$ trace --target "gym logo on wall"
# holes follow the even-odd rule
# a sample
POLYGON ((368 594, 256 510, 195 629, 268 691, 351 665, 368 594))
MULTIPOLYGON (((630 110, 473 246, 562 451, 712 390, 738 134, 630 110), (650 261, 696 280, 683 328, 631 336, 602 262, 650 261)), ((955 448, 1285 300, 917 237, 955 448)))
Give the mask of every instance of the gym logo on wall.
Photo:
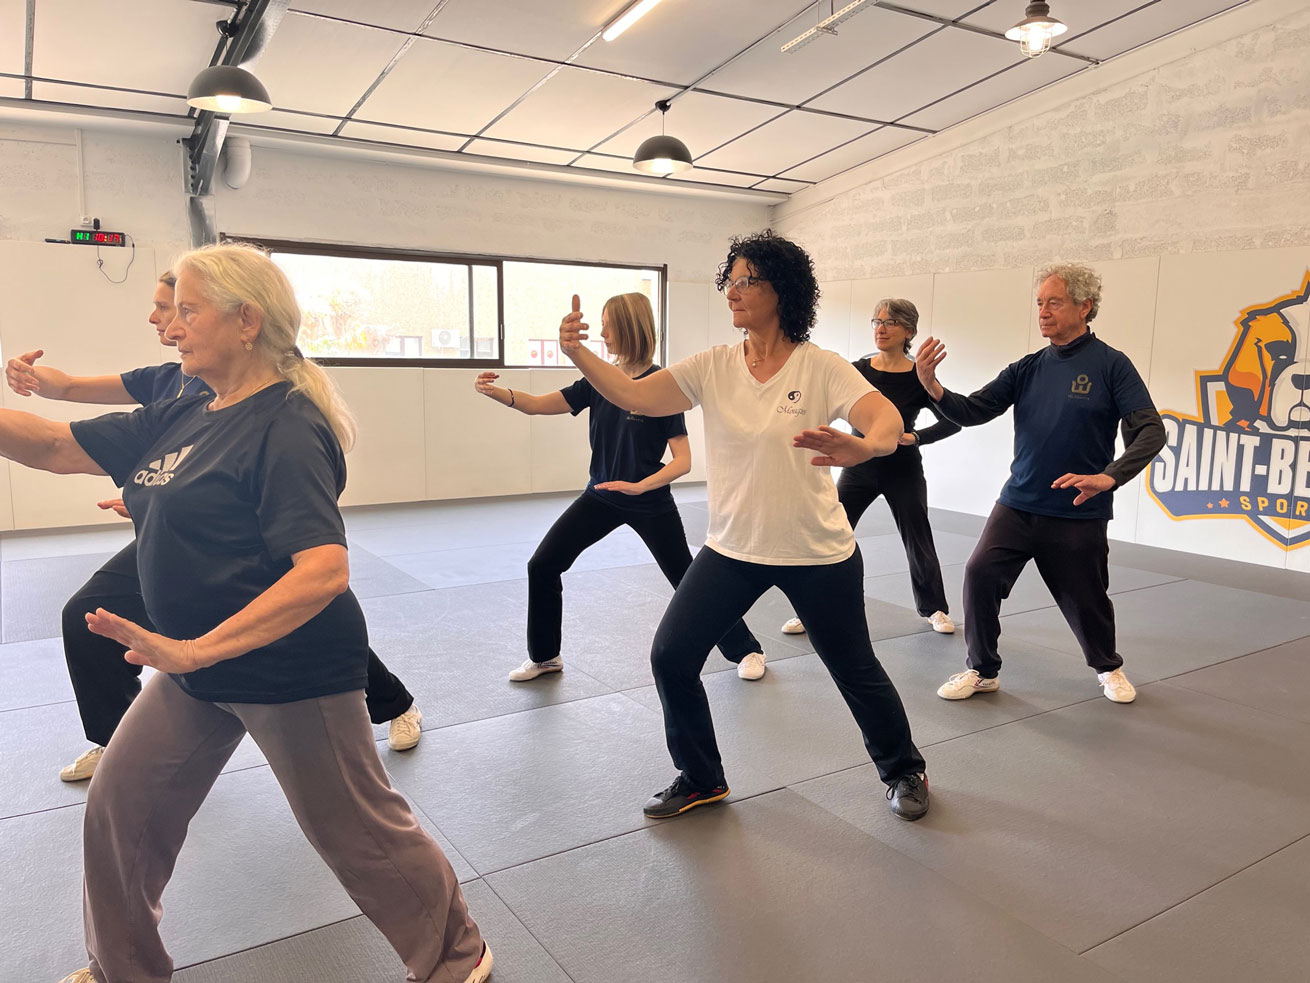
POLYGON ((1273 301, 1247 307, 1235 320, 1236 335, 1219 371, 1196 371, 1198 416, 1162 411, 1167 444, 1148 469, 1147 490, 1164 511, 1174 519, 1242 518, 1274 544, 1288 551, 1310 544, 1310 273, 1307 269, 1299 289, 1273 301))

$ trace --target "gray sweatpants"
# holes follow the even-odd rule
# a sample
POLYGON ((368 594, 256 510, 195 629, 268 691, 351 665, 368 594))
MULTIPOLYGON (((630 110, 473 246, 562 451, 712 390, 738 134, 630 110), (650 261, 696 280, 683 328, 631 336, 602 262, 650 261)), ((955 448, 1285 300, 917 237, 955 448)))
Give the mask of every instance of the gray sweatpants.
POLYGON ((99 983, 167 983, 174 969, 159 933, 160 900, 193 817, 245 733, 249 732, 264 754, 304 834, 366 916, 380 929, 408 967, 408 980, 424 983, 465 983, 484 947, 447 857, 416 820, 403 797, 391 788, 376 749, 362 690, 278 705, 209 703, 186 695, 170 676, 160 673, 150 680, 117 729, 90 785, 84 824, 84 916, 86 943, 93 975, 99 983))

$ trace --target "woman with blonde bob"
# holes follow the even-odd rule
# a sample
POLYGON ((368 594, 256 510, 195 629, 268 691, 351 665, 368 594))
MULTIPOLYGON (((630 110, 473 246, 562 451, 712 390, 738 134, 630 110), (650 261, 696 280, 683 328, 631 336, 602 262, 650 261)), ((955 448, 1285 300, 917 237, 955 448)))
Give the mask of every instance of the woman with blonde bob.
MULTIPOLYGON (((647 416, 625 411, 607 400, 584 378, 557 392, 539 396, 494 385, 498 374, 484 371, 474 381, 477 391, 526 415, 578 414, 590 409, 589 436, 592 451, 589 481, 584 491, 550 528, 528 564, 527 660, 508 674, 511 681, 525 681, 562 669, 562 575, 585 550, 621 526, 628 525, 643 539, 668 582, 676 588, 692 561, 680 515, 668 485, 691 470, 691 453, 683 414, 647 416), (671 454, 670 463, 662 463, 666 447, 671 454)), ((653 360, 657 345, 653 310, 646 295, 634 292, 611 297, 603 307, 601 336, 624 376, 640 380, 660 370, 653 360)), ((765 675, 765 657, 759 642, 740 619, 718 641, 722 655, 737 664, 739 677, 753 681, 765 675)), ((580 298, 573 296, 575 311, 580 298)))
POLYGON ((393 945, 415 981, 482 983, 493 963, 445 856, 386 780, 365 707, 367 636, 361 608, 349 589, 346 541, 337 499, 346 481, 344 454, 355 434, 352 418, 326 374, 295 348, 301 314, 286 276, 258 248, 222 244, 187 253, 175 265, 177 315, 165 332, 178 346, 185 375, 204 379, 214 398, 180 398, 69 425, 0 409, 0 456, 56 473, 109 474, 121 487, 136 528, 142 596, 153 631, 101 608, 85 615, 89 628, 126 646, 126 660, 160 670, 132 703, 105 751, 88 794, 84 825, 84 917, 89 966, 66 977, 66 983, 166 983, 174 968, 159 931, 160 901, 193 816, 246 732, 258 743, 306 836, 362 910, 393 945))

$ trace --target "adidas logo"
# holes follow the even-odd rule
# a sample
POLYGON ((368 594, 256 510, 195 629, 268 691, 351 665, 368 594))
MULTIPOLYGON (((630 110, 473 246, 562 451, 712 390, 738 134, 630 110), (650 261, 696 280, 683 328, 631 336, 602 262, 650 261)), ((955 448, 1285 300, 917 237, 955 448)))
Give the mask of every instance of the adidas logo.
POLYGON ((161 459, 151 462, 146 469, 139 471, 133 478, 134 483, 149 487, 168 484, 173 477, 177 468, 192 450, 194 445, 188 445, 178 451, 167 455, 161 459))

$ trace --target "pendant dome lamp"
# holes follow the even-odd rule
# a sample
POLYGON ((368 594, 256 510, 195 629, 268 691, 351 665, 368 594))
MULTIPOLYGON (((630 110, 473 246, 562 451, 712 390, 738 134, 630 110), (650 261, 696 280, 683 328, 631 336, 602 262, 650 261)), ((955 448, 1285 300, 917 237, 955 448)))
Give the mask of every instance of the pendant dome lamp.
POLYGON ((1024 19, 1005 32, 1005 38, 1019 42, 1021 53, 1030 58, 1036 58, 1050 49, 1053 38, 1063 34, 1068 30, 1067 25, 1050 15, 1049 4, 1045 2, 1032 2, 1027 5, 1024 19))
POLYGON ((661 134, 649 138, 641 143, 633 157, 633 168, 650 174, 665 175, 684 171, 693 167, 693 158, 687 146, 677 138, 664 134, 663 117, 670 107, 670 102, 662 100, 654 105, 661 113, 661 134))
POLYGON ((207 68, 195 76, 188 90, 186 103, 195 108, 225 115, 269 111, 272 107, 271 98, 267 90, 257 77, 247 70, 233 66, 218 65, 207 68))

